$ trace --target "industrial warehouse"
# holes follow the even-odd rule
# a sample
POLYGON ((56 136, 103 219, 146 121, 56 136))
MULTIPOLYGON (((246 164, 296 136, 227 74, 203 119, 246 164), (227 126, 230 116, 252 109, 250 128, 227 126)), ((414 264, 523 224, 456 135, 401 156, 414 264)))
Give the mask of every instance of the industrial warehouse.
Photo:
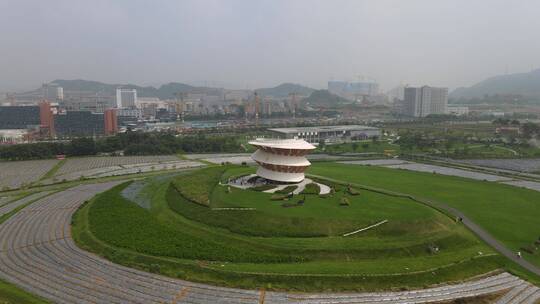
POLYGON ((360 125, 343 125, 339 126, 327 126, 305 127, 283 128, 272 128, 268 130, 276 134, 279 138, 292 139, 294 138, 303 139, 308 142, 313 144, 317 144, 321 142, 328 143, 340 143, 349 142, 357 140, 361 140, 375 137, 378 138, 381 136, 381 131, 379 128, 360 125))

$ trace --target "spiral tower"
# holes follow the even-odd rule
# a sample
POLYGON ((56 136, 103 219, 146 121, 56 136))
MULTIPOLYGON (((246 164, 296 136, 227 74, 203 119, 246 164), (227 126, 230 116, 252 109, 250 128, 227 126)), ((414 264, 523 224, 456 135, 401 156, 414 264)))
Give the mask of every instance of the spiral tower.
POLYGON ((294 183, 301 182, 305 177, 304 173, 311 164, 305 156, 316 147, 301 139, 256 139, 248 143, 258 149, 250 156, 259 166, 257 170, 257 175, 266 179, 279 182, 290 183, 294 183))

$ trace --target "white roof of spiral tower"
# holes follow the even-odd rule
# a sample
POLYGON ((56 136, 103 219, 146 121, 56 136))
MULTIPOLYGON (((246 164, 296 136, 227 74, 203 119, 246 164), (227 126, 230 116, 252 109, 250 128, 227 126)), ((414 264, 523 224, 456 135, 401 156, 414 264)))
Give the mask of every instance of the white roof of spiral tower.
POLYGON ((316 148, 316 147, 306 141, 302 139, 269 139, 259 138, 248 143, 256 146, 262 146, 281 149, 287 149, 308 150, 312 150, 316 148))

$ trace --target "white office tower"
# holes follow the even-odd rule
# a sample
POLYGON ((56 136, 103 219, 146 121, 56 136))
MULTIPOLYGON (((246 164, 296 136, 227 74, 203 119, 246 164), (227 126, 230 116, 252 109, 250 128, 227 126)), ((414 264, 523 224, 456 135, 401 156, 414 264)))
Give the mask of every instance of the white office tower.
POLYGON ((448 96, 448 88, 441 88, 424 86, 422 87, 406 87, 404 91, 403 114, 407 116, 418 117, 424 117, 433 114, 445 114, 447 110, 448 96))
POLYGON ((64 100, 64 94, 63 87, 59 87, 61 86, 57 87, 56 99, 59 100, 64 100))
POLYGON ((137 103, 137 93, 136 89, 129 89, 117 88, 116 91, 116 107, 119 108, 135 108, 137 103))
POLYGON ((257 175, 266 179, 280 182, 293 183, 301 182, 305 177, 304 173, 311 164, 305 156, 316 147, 301 139, 257 139, 248 143, 257 148, 256 152, 252 154, 252 159, 260 165, 257 171, 257 175))
POLYGON ((333 81, 328 81, 328 91, 333 94, 337 95, 350 100, 358 100, 364 97, 371 97, 375 96, 379 94, 379 85, 374 81, 359 81, 355 82, 343 81, 333 81))

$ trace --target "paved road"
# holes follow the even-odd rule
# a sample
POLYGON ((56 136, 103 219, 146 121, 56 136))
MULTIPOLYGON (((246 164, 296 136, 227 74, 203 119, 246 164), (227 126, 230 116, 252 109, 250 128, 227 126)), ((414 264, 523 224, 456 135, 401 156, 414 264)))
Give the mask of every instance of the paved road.
POLYGON ((70 223, 74 211, 86 200, 98 193, 106 190, 117 184, 115 181, 110 183, 81 185, 43 198, 20 211, 0 225, 0 277, 25 289, 57 303, 422 303, 442 301, 464 297, 482 295, 509 290, 515 293, 509 299, 522 299, 518 303, 535 302, 540 296, 539 289, 514 276, 504 273, 460 284, 413 291, 369 293, 317 293, 307 294, 224 288, 169 278, 113 264, 93 254, 83 251, 76 246, 71 238, 70 223))
POLYGON ((490 234, 471 220, 464 214, 458 210, 445 204, 437 203, 439 204, 434 204, 456 216, 461 218, 464 225, 474 232, 480 238, 494 248, 500 253, 513 261, 528 270, 540 276, 540 268, 536 266, 524 259, 517 257, 517 253, 512 251, 506 247, 497 240, 490 234))

